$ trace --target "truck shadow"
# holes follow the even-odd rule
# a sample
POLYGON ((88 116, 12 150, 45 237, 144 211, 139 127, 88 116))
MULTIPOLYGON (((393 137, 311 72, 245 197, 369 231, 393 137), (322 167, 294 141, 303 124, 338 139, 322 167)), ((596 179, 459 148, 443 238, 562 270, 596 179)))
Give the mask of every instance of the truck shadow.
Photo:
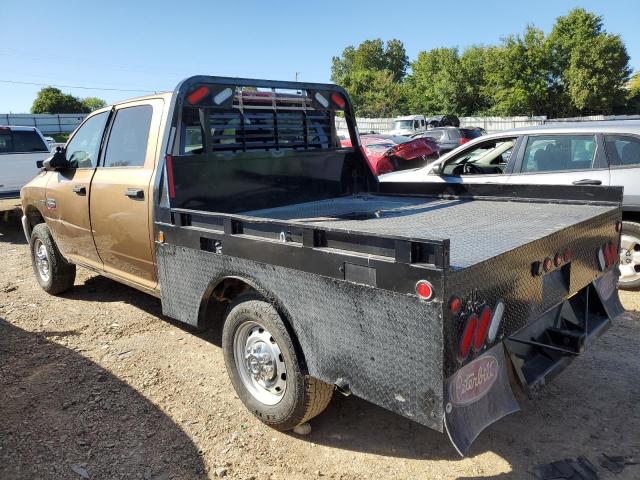
MULTIPOLYGON (((487 428, 474 443, 467 459, 461 459, 449 442, 447 436, 429 429, 358 398, 336 395, 327 411, 312 421, 312 434, 302 437, 291 433, 291 441, 314 443, 344 450, 411 460, 446 461, 458 470, 471 471, 476 462, 475 457, 491 455, 510 472, 491 477, 487 475, 461 476, 457 478, 530 478, 533 466, 565 458, 575 458, 583 454, 596 465, 599 454, 626 455, 637 451, 636 433, 640 428, 640 411, 629 406, 640 402, 640 384, 634 381, 640 376, 640 362, 628 360, 637 358, 637 340, 640 336, 640 315, 629 311, 589 350, 548 386, 538 398, 520 400, 522 411, 505 418, 487 428)), ((103 277, 94 275, 65 295, 70 300, 90 300, 104 302, 123 301, 206 341, 220 347, 220 327, 198 333, 189 326, 162 316, 160 300, 103 277)), ((140 448, 149 448, 149 441, 140 441, 140 448)), ((41 398, 36 392, 32 398, 41 398)))
POLYGON ((71 331, 33 333, 21 329, 0 318, 0 419, 0 447, 6 460, 0 463, 0 478, 78 478, 78 468, 86 469, 91 478, 148 478, 198 478, 204 470, 204 464, 196 446, 182 430, 157 407, 124 382, 81 355, 53 341, 75 333, 71 331))
POLYGON ((27 243, 23 232, 20 220, 15 214, 11 214, 6 222, 3 218, 0 218, 0 242, 14 244, 25 244, 27 243))

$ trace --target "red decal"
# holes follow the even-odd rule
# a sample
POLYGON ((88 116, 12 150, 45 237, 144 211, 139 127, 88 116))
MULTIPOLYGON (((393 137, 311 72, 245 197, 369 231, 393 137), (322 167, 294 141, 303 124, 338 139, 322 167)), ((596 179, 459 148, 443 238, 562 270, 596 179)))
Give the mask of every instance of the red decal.
POLYGON ((495 382, 498 376, 498 361, 494 356, 487 354, 477 359, 465 366, 456 373, 450 385, 450 394, 451 402, 455 405, 464 406, 472 403, 483 397, 491 388, 495 382))
POLYGON ((172 200, 175 196, 175 193, 173 173, 172 160, 172 155, 166 155, 166 164, 167 176, 169 196, 172 200))

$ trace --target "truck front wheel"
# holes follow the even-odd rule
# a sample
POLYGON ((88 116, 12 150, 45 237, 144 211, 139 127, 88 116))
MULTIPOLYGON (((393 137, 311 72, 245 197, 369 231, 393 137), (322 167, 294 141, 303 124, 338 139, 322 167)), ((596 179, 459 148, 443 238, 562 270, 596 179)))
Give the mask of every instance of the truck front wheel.
POLYGON ((285 431, 307 421, 321 413, 330 402, 334 386, 304 374, 301 370, 299 359, 290 336, 276 309, 269 303, 252 294, 244 294, 239 297, 229 306, 223 328, 222 343, 226 367, 232 383, 238 395, 247 408, 263 422, 276 429, 285 431))
POLYGON ((74 284, 76 272, 76 266, 67 262, 59 251, 54 241, 46 224, 42 223, 34 226, 31 236, 30 243, 32 263, 36 278, 41 287, 48 293, 54 295, 62 293, 72 288, 74 284))

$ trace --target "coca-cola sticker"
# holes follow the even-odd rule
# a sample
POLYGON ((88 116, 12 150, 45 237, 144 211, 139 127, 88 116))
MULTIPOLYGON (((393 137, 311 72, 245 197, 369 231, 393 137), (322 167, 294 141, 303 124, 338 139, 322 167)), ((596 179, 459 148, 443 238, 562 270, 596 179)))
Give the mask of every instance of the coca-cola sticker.
POLYGON ((462 406, 470 404, 477 401, 487 393, 495 382, 498 376, 498 360, 492 355, 486 354, 465 366, 456 373, 450 384, 450 396, 451 402, 455 405, 462 406))

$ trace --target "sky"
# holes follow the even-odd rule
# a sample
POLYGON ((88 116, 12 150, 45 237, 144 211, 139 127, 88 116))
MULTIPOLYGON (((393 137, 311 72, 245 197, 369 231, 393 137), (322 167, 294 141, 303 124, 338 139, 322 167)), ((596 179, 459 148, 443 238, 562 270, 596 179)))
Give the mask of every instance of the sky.
POLYGON ((605 30, 621 36, 627 47, 633 70, 640 70, 640 3, 635 0, 580 1, 548 0, 525 1, 495 0, 446 2, 417 0, 389 1, 332 0, 299 2, 274 0, 217 1, 113 0, 104 2, 73 0, 0 0, 0 113, 24 113, 29 111, 38 90, 44 85, 65 85, 84 88, 60 87, 64 91, 80 97, 97 96, 110 103, 154 91, 172 90, 182 78, 199 74, 290 80, 317 82, 329 82, 332 55, 339 55, 347 45, 356 45, 366 39, 401 39, 412 61, 419 51, 445 46, 463 48, 475 44, 491 45, 510 34, 523 32, 526 24, 532 24, 548 33, 557 17, 578 6, 603 16, 605 30), (36 83, 31 85, 10 82, 36 83))

